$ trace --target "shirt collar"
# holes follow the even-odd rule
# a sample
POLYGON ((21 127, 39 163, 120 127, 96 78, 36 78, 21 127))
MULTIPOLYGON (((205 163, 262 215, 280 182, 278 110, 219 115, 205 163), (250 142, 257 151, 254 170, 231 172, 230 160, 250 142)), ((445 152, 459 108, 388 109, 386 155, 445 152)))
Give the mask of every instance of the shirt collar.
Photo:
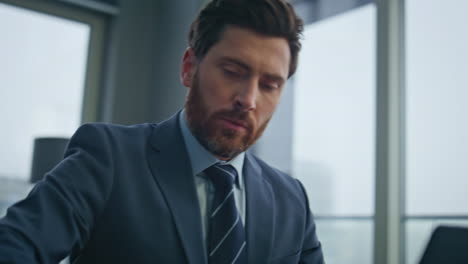
POLYGON ((232 165, 236 170, 238 174, 238 184, 239 188, 242 188, 243 184, 242 170, 245 156, 245 152, 242 152, 232 159, 228 161, 223 161, 218 159, 201 145, 197 139, 193 135, 188 126, 186 119, 185 109, 183 109, 179 115, 179 121, 182 134, 184 140, 191 164, 192 170, 193 175, 197 176, 206 169, 211 166, 217 163, 224 165, 232 165))

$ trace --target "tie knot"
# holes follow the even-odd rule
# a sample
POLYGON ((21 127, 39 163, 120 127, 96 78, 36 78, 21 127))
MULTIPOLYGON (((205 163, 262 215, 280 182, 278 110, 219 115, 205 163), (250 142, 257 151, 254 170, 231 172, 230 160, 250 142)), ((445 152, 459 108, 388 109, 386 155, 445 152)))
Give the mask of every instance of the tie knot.
POLYGON ((220 187, 225 188, 231 188, 237 177, 237 172, 235 168, 231 165, 224 165, 216 164, 205 170, 205 171, 213 183, 215 187, 216 188, 220 187))

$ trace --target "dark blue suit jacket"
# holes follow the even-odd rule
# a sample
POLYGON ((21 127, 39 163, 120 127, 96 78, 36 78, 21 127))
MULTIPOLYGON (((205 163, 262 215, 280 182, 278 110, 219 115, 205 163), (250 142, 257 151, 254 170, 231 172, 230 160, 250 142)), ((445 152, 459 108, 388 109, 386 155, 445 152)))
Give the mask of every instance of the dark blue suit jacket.
MULTIPOLYGON (((0 220, 0 263, 55 263, 70 254, 72 263, 208 263, 203 244, 201 215, 190 163, 176 116, 159 124, 146 124, 131 126, 121 126, 102 124, 89 124, 81 126, 71 140, 63 161, 50 172, 36 185, 27 198, 10 207, 5 218, 0 220)), ((246 210, 247 251, 249 263, 308 263, 319 264, 323 263, 321 247, 316 235, 315 226, 304 189, 298 181, 271 167, 247 152, 243 171, 247 195, 246 210)))

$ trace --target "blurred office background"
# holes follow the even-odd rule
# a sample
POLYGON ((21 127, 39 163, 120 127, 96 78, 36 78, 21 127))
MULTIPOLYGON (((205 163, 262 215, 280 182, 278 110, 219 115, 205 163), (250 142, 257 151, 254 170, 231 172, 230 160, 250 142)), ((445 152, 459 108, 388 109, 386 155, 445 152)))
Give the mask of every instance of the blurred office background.
MULTIPOLYGON (((253 149, 259 156, 301 180, 306 187, 328 263, 391 264, 414 264, 418 262, 433 229, 440 224, 468 225, 468 123, 464 120, 468 114, 468 61, 467 2, 463 0, 291 0, 306 23, 298 72, 288 83, 278 110, 264 136, 253 149)), ((186 36, 190 23, 206 0, 0 0, 0 217, 5 214, 7 206, 25 196, 32 186, 30 179, 34 139, 40 137, 70 137, 80 124, 94 121, 126 124, 162 121, 183 106, 186 89, 179 83, 179 64, 186 45, 186 36)))

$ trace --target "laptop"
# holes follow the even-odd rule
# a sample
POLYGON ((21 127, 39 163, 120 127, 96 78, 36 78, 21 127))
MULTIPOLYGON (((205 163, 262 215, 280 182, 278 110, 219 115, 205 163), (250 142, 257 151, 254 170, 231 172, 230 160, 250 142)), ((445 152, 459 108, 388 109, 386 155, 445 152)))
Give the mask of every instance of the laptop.
POLYGON ((419 264, 468 264, 468 227, 444 226, 439 226, 434 231, 423 255, 419 264))

